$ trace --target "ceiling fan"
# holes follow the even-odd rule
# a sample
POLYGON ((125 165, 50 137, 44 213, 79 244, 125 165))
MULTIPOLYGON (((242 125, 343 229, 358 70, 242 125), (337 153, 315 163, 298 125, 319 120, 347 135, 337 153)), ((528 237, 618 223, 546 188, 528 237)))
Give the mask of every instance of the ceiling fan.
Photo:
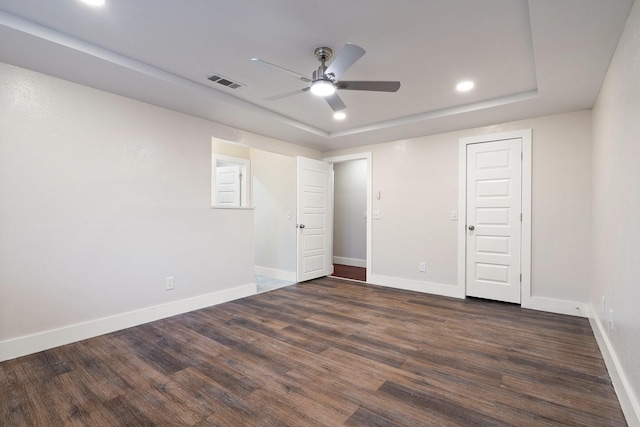
POLYGON ((342 110, 347 107, 335 91, 340 90, 354 90, 388 92, 396 92, 400 87, 400 81, 339 81, 341 75, 366 53, 363 48, 354 44, 346 43, 328 67, 325 63, 332 58, 333 50, 327 47, 319 47, 315 49, 315 56, 321 64, 319 68, 313 72, 311 79, 301 74, 257 58, 252 58, 251 60, 270 69, 285 73, 292 77, 311 84, 310 86, 293 91, 265 98, 270 101, 309 91, 318 96, 324 97, 327 102, 334 112, 342 110))

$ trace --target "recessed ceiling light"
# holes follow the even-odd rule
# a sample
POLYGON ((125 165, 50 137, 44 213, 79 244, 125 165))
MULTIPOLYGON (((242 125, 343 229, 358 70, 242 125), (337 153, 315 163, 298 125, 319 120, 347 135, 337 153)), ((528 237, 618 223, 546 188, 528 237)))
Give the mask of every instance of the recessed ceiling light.
POLYGON ((343 120, 346 118, 346 114, 344 112, 340 111, 334 113, 333 118, 336 120, 343 120))
POLYGON ((97 7, 102 6, 104 5, 106 0, 80 0, 84 3, 91 6, 97 7))
POLYGON ((466 80, 468 81, 463 81, 459 83, 458 83, 456 87, 457 91, 464 92, 469 91, 474 88, 474 82, 470 81, 466 80))

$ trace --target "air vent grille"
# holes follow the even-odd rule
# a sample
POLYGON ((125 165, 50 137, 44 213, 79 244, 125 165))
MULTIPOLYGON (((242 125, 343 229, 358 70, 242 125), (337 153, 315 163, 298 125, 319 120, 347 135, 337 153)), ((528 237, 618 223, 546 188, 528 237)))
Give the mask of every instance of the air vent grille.
POLYGON ((240 82, 234 81, 219 74, 213 74, 207 77, 209 81, 211 81, 224 86, 231 89, 237 89, 241 87, 246 86, 240 82))

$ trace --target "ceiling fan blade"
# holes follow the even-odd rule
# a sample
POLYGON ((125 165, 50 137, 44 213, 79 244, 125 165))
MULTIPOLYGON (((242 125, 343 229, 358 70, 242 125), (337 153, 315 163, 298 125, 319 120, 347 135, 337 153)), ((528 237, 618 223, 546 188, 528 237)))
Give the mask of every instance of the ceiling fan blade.
POLYGON ((327 74, 331 73, 337 79, 361 57, 367 52, 362 47, 352 44, 347 43, 340 51, 328 67, 326 71, 327 74))
POLYGON ((336 112, 342 110, 346 108, 346 106, 342 100, 337 94, 338 93, 334 93, 333 95, 326 96, 325 99, 335 113, 336 112))
POLYGON ((394 92, 398 91, 401 85, 399 81, 339 81, 337 84, 337 88, 343 90, 356 90, 371 91, 394 92))
POLYGON ((306 92, 310 90, 310 87, 308 87, 301 89, 297 89, 297 90, 284 93, 265 98, 264 99, 268 101, 271 101, 295 95, 301 93, 306 92))
POLYGON ((311 82, 312 80, 305 76, 301 74, 296 72, 262 60, 258 58, 251 58, 251 61, 268 69, 284 73, 293 78, 307 82, 311 82))

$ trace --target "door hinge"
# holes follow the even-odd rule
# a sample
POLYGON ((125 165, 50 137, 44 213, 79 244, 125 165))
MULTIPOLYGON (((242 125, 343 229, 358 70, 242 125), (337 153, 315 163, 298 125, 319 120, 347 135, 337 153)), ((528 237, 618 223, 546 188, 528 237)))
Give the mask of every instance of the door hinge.
POLYGON ((522 283, 522 274, 520 274, 520 283, 522 283))
POLYGON ((523 215, 521 212, 520 219, 522 223, 523 220, 523 215))

